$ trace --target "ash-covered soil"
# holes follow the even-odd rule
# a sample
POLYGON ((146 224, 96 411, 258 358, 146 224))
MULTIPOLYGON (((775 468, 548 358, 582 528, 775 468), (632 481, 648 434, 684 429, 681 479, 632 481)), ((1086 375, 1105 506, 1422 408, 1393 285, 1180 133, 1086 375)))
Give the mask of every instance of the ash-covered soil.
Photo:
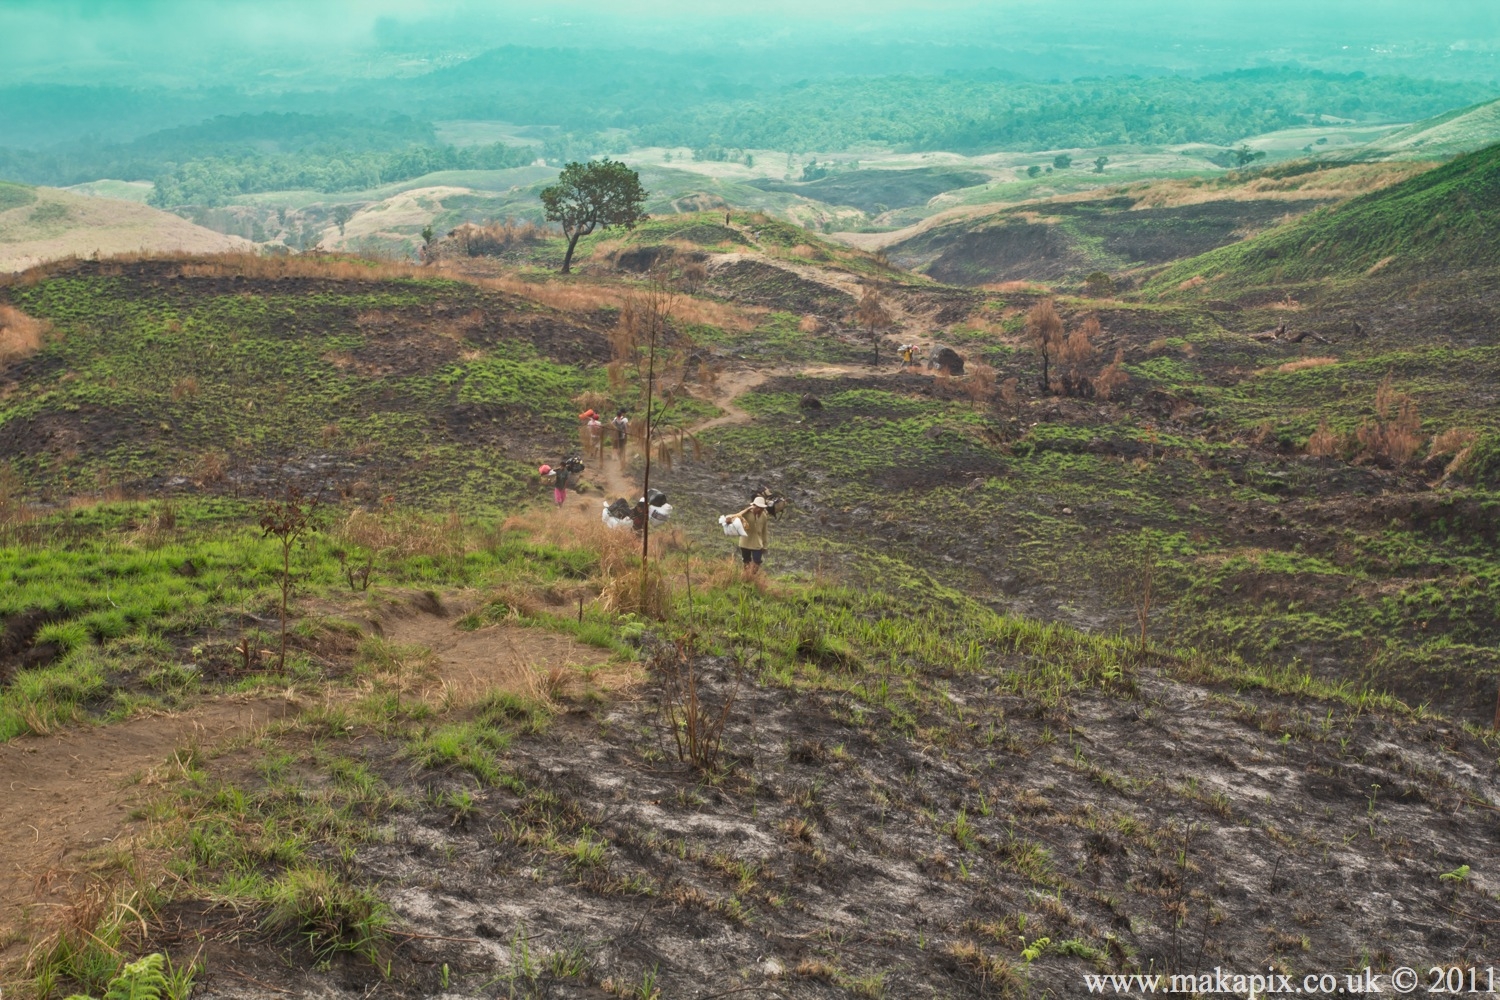
POLYGON ((1046 218, 1036 217, 1035 212, 1008 214, 979 226, 966 222, 935 228, 889 248, 890 257, 901 266, 920 267, 938 281, 967 285, 1023 280, 1044 281, 1075 279, 1096 268, 1111 271, 1162 264, 1206 253, 1327 203, 1318 201, 1222 200, 1169 208, 1135 208, 1136 200, 1128 196, 1094 201, 1053 203, 1041 209, 1046 218))
MULTIPOLYGON (((654 980, 664 997, 711 997, 737 992, 779 997, 1085 995, 1084 973, 1119 970, 1333 971, 1485 963, 1492 953, 1500 912, 1490 874, 1442 877, 1496 853, 1499 795, 1492 752, 1446 723, 1407 723, 1331 705, 1168 680, 1182 665, 1158 664, 1088 695, 1007 694, 1034 666, 1026 657, 993 658, 984 672, 924 671, 915 700, 891 711, 848 689, 879 679, 806 669, 793 687, 741 686, 724 747, 734 765, 726 779, 708 784, 679 761, 650 685, 639 701, 573 711, 504 755, 502 783, 483 788, 468 774, 415 771, 391 743, 370 735, 330 748, 362 759, 417 804, 463 790, 474 796, 471 811, 422 804, 383 816, 375 840, 338 864, 377 885, 400 917, 389 980, 356 959, 313 968, 298 940, 270 952, 249 922, 215 909, 181 909, 174 950, 190 954, 207 931, 207 997, 262 997, 268 988, 322 996, 404 995, 597 997, 654 980)), ((727 658, 700 659, 709 701, 721 699, 732 681, 727 658)))
POLYGON ((741 258, 711 268, 707 289, 713 293, 741 302, 795 313, 838 316, 855 303, 851 295, 835 287, 802 277, 788 269, 754 259, 741 258))

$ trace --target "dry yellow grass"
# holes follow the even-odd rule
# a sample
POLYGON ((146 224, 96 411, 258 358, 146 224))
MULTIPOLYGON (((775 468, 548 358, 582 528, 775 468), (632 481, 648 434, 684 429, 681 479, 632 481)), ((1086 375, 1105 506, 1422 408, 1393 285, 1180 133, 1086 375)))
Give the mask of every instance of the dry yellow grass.
POLYGON ((1053 292, 1048 286, 1035 282, 1021 280, 978 285, 979 290, 1001 293, 1015 293, 1049 295, 1053 292))
POLYGON ((40 349, 51 329, 50 324, 36 319, 10 306, 0 304, 0 365, 29 356, 40 349))
POLYGON ((1300 359, 1282 364, 1271 369, 1263 369, 1262 372, 1275 371, 1281 373, 1289 373, 1337 364, 1339 359, 1329 356, 1300 359))
MULTIPOLYGON (((637 292, 631 287, 574 282, 531 281, 515 276, 488 278, 459 277, 462 280, 536 301, 562 311, 588 312, 604 308, 622 309, 637 292)), ((760 307, 737 306, 713 300, 680 295, 673 299, 669 316, 678 323, 711 325, 723 329, 744 332, 755 328, 768 311, 760 307)))
POLYGON ((1342 438, 1331 430, 1325 418, 1308 440, 1306 450, 1309 455, 1323 457, 1337 455, 1342 447, 1342 438))
MULTIPOLYGON (((440 265, 432 267, 346 255, 307 255, 270 257, 238 252, 203 255, 180 261, 181 254, 134 252, 105 257, 106 266, 153 260, 180 260, 176 273, 178 277, 241 277, 265 280, 307 278, 341 281, 375 281, 399 279, 425 279, 439 276, 522 297, 562 311, 589 312, 604 308, 620 309, 635 292, 629 287, 574 281, 527 280, 513 274, 496 277, 478 276, 457 268, 440 265)), ((671 316, 677 323, 709 325, 742 333, 754 329, 767 314, 766 308, 736 305, 680 294, 674 298, 671 316)), ((78 264, 76 257, 39 264, 9 280, 22 285, 31 285, 78 264)), ((375 312, 359 314, 360 325, 380 325, 385 314, 375 312)), ((459 320, 459 325, 481 322, 483 316, 459 320)))
POLYGON ((1476 430, 1469 428, 1450 428, 1435 435, 1429 448, 1429 454, 1433 456, 1455 455, 1466 449, 1477 441, 1480 435, 1476 430))
MULTIPOLYGON (((1136 199, 1135 209, 1182 207, 1214 201, 1294 201, 1343 199, 1383 189, 1431 169, 1436 164, 1425 162, 1359 164, 1316 171, 1284 178, 1261 177, 1250 179, 1239 185, 1227 184, 1223 178, 1190 178, 1155 181, 1127 189, 1126 193, 1136 199)), ((1089 197, 1098 197, 1098 192, 1092 192, 1089 197)))

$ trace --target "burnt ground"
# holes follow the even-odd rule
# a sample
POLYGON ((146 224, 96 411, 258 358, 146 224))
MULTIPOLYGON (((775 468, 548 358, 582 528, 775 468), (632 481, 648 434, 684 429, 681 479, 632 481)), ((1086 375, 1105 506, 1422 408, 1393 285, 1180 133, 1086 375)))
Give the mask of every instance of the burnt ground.
MULTIPOLYGON (((1129 618, 1129 586, 1115 542, 1149 528, 1170 541, 1156 635, 1166 643, 1395 693, 1450 713, 1451 720, 1268 694, 1252 668, 1216 688, 1196 665, 1163 661, 1101 691, 1061 693, 1028 679, 1045 656, 999 654, 974 674, 928 662, 917 677, 800 669, 745 689, 731 728, 732 773, 710 784, 677 763, 650 701, 578 706, 543 735, 516 737, 498 783, 415 767, 400 739, 367 730, 285 735, 281 746, 316 752, 299 777, 312 790, 330 783, 317 757, 329 744, 364 761, 397 793, 349 860, 319 839, 309 847, 330 868, 375 885, 399 915, 389 981, 357 958, 315 963, 299 940, 267 941, 257 913, 181 904, 165 916, 182 927, 162 939, 185 958, 208 936, 209 995, 257 996, 254 980, 296 993, 440 992, 445 963, 456 995, 508 996, 526 948, 562 954, 563 982, 521 983, 532 995, 597 996, 659 972, 666 996, 706 997, 749 987, 780 996, 889 995, 1077 994, 1085 970, 1276 966, 1292 971, 1484 961, 1494 919, 1494 751, 1456 721, 1487 722, 1494 703, 1493 496, 1461 479, 1437 484, 1442 469, 1300 454, 1321 416, 1352 434, 1388 370, 1419 398, 1429 427, 1489 426, 1491 304, 1455 280, 1419 294, 1396 288, 1289 303, 1268 296, 1190 306, 1098 303, 1104 345, 1124 350, 1132 381, 1110 402, 1041 397, 1027 387, 1017 411, 970 406, 957 385, 914 376, 770 381, 752 422, 715 429, 703 462, 683 462, 662 478, 684 522, 738 507, 762 480, 793 494, 795 511, 777 531, 773 571, 852 570, 849 552, 897 555, 997 607, 1106 632, 1129 618), (1281 322, 1318 331, 1328 344, 1250 341, 1281 322), (831 402, 813 416, 775 402, 809 390, 831 402), (1275 368, 1325 350, 1341 363, 1282 375, 1275 368), (464 810, 434 802, 463 789, 475 798, 464 810)), ((380 453, 418 496, 465 496, 442 447, 503 449, 528 412, 437 380, 450 347, 523 351, 520 313, 463 328, 473 309, 446 311, 428 337, 379 314, 424 315, 403 287, 343 303, 338 285, 307 290, 348 340, 318 346, 362 364, 405 366, 367 375, 381 420, 442 414, 463 441, 424 435, 380 453)), ((1015 315, 999 336, 974 333, 959 345, 1030 386, 1033 361, 1014 347, 1015 315)), ((356 443, 310 449, 327 410, 296 426, 306 439, 265 438, 256 447, 320 461, 356 443)), ((546 382, 526 399, 560 406, 532 417, 541 429, 569 425, 569 382, 546 382)), ((259 795, 285 792, 229 758, 213 773, 259 795)), ((786 310, 828 287, 776 270, 797 285, 766 293, 786 310)), ((55 301, 56 316, 78 308, 103 329, 116 312, 55 301)), ((56 391, 77 357, 50 368, 34 360, 56 391)), ((1085 304, 1063 302, 1066 320, 1079 322, 1085 304)), ((218 320, 256 322, 251 305, 218 320)), ((556 373, 526 366, 505 379, 556 373)))
MULTIPOLYGON (((1477 864, 1497 851, 1494 755, 1446 723, 1412 723, 1297 699, 1182 682, 1147 668, 1106 690, 1055 698, 1007 693, 1029 663, 1014 657, 975 673, 928 669, 917 682, 926 694, 907 719, 868 700, 879 679, 802 669, 791 686, 753 685, 742 689, 726 744, 737 765, 724 781, 709 785, 679 763, 648 689, 642 700, 570 712, 503 755, 501 783, 481 788, 470 774, 415 771, 390 741, 369 735, 324 746, 370 765, 407 801, 431 803, 447 792, 472 792, 472 812, 420 805, 386 813, 353 860, 327 859, 374 883, 400 916, 390 980, 353 958, 319 972, 296 941, 270 952, 242 917, 240 944, 222 943, 233 913, 193 906, 167 913, 179 955, 197 950, 196 931, 209 928, 207 996, 261 996, 255 981, 306 995, 363 996, 371 988, 400 995, 600 997, 654 979, 664 997, 710 997, 736 990, 781 997, 1086 996, 1083 973, 1110 970, 1322 971, 1486 962, 1500 918, 1494 885, 1477 864), (546 973, 552 955, 571 963, 569 975, 546 973), (1468 879, 1438 877, 1475 863, 1468 879), (1020 953, 1043 940, 1031 962, 1020 953)), ((721 696, 729 679, 724 659, 702 661, 710 696, 721 696)), ((306 770, 290 779, 316 788, 327 776, 306 770)))
POLYGON ((851 295, 831 286, 801 277, 789 270, 756 260, 741 259, 718 265, 711 269, 707 288, 710 292, 742 302, 795 313, 837 316, 855 303, 851 295))
POLYGON ((902 266, 917 267, 939 281, 962 286, 1020 280, 1049 281, 1078 279, 1094 269, 1112 272, 1182 260, 1240 240, 1257 231, 1319 207, 1324 202, 1246 201, 1213 201, 1173 208, 1134 209, 1135 200, 1127 196, 1093 201, 1051 203, 1044 207, 1045 219, 1026 218, 1020 211, 984 221, 979 227, 967 222, 937 227, 887 249, 891 259, 902 266))
MULTIPOLYGON (((811 552, 825 540, 889 551, 1008 611, 1097 631, 1130 626, 1135 582, 1122 543, 1148 535, 1169 551, 1156 584, 1163 599, 1155 627, 1164 640, 1219 650, 1258 665, 1309 670, 1322 679, 1368 687, 1483 725, 1494 717, 1500 589, 1491 524, 1500 505, 1486 483, 1447 473, 1451 451, 1397 465, 1360 453, 1355 431, 1375 420, 1374 397, 1386 376, 1415 400, 1423 420, 1421 446, 1448 428, 1492 428, 1497 367, 1492 278, 1447 276, 1418 288, 1392 282, 1286 295, 1188 307, 1067 301, 1059 307, 1071 327, 1092 311, 1100 321, 1095 366, 1119 353, 1131 377, 1108 401, 1040 395, 1035 358, 1019 346, 1021 314, 1036 297, 1007 293, 1005 334, 958 333, 960 350, 994 365, 997 380, 1017 378, 1018 402, 972 406, 959 379, 946 384, 887 368, 864 378, 809 377, 768 381, 756 389, 765 408, 750 425, 715 430, 708 462, 665 472, 695 516, 737 509, 760 481, 769 481, 795 504, 782 534, 811 552), (1342 454, 1307 456, 1306 439, 1325 421, 1344 438, 1342 454), (806 393, 828 404, 811 414, 788 405, 806 393), (1280 326, 1288 331, 1282 340, 1253 339, 1280 326)), ((802 567, 807 560, 784 548, 781 559, 802 567)))
POLYGON ((149 260, 126 264, 83 262, 54 268, 45 281, 11 286, 4 295, 52 323, 58 335, 41 353, 0 371, 8 411, 0 422, 0 454, 47 500, 106 486, 129 493, 198 492, 256 495, 280 490, 289 482, 331 500, 375 501, 388 494, 405 500, 457 491, 480 503, 512 502, 526 493, 538 457, 571 446, 572 396, 591 387, 610 354, 606 336, 615 316, 600 312, 561 312, 519 297, 458 282, 267 277, 223 273, 215 265, 149 260))

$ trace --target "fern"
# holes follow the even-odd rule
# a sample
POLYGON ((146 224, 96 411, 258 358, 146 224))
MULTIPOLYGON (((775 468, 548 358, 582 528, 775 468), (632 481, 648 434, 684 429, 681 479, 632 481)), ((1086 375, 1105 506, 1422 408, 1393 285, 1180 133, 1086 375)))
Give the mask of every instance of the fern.
POLYGON ((163 971, 164 957, 161 953, 154 953, 127 965, 111 983, 104 1000, 164 1000, 168 985, 163 971))
MULTIPOLYGON (((103 1000, 167 1000, 169 988, 164 971, 164 956, 160 953, 153 953, 135 962, 126 964, 111 981, 103 1000)), ((88 996, 76 994, 66 1000, 93 1000, 88 996)))

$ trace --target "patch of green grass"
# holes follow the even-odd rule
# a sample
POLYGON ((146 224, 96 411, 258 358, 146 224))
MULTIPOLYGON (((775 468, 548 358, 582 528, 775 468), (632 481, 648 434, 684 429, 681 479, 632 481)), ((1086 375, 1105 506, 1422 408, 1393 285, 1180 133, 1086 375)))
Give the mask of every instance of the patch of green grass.
POLYGON ((411 742, 408 752, 417 763, 424 768, 450 768, 472 774, 486 785, 498 784, 502 771, 495 755, 510 746, 511 734, 484 721, 443 724, 423 733, 411 742))
MULTIPOLYGON (((203 499, 175 503, 166 529, 160 505, 118 503, 61 513, 28 525, 39 541, 0 547, 0 618, 37 609, 52 618, 35 637, 38 644, 54 643, 61 658, 51 666, 20 671, 14 683, 0 690, 0 739, 54 727, 125 706, 140 696, 184 698, 201 689, 200 661, 240 664, 237 642, 246 634, 256 651, 276 644, 252 618, 273 619, 279 567, 279 550, 244 520, 246 505, 203 499)), ((522 531, 501 532, 485 522, 396 510, 362 516, 361 525, 379 531, 390 543, 372 554, 376 587, 448 588, 456 585, 546 587, 561 581, 585 581, 598 571, 598 555, 588 549, 539 543, 522 531)), ((339 560, 348 513, 326 508, 316 530, 292 556, 297 595, 350 593, 339 560)), ((570 633, 585 643, 632 655, 617 633, 614 619, 592 608, 581 623, 570 616, 538 615, 523 623, 570 633)), ((318 679, 319 669, 293 655, 288 675, 249 674, 243 684, 296 683, 318 679)), ((316 644, 322 632, 341 627, 332 622, 293 631, 293 643, 316 644)))

